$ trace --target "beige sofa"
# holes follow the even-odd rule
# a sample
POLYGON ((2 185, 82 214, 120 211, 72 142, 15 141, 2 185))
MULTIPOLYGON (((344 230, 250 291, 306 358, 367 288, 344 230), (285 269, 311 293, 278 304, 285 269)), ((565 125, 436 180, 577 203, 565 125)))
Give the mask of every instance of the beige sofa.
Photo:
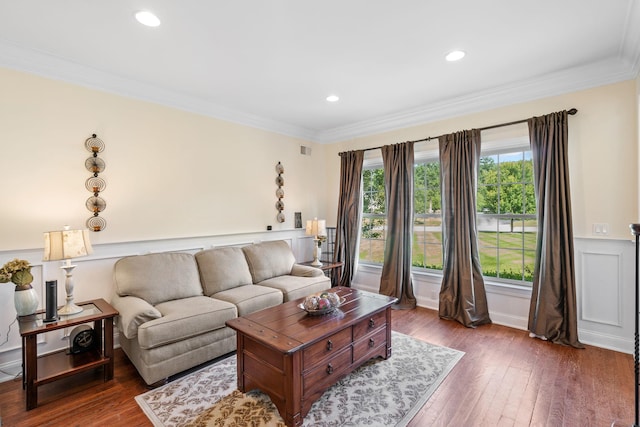
POLYGON ((318 269, 297 264, 289 245, 283 241, 273 241, 241 247, 228 247, 205 250, 194 255, 187 253, 158 253, 126 257, 117 261, 114 268, 114 293, 111 303, 119 312, 117 323, 120 345, 147 384, 151 384, 235 350, 236 346, 236 333, 224 324, 227 320, 331 288, 330 280, 318 269))

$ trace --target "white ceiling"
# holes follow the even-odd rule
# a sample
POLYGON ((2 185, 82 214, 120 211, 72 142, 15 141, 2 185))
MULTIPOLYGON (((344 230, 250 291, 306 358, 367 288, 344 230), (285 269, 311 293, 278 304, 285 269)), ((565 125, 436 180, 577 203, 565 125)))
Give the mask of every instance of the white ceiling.
POLYGON ((331 142, 433 120, 635 78, 640 68, 640 7, 637 0, 445 0, 235 0, 128 0, 0 0, 0 66, 17 69, 319 142, 331 142), (157 28, 143 27, 132 16, 140 9, 153 11, 163 23, 157 28), (448 64, 443 56, 454 48, 468 52, 462 61, 448 64), (331 105, 325 99, 328 94, 340 95, 340 101, 331 105))

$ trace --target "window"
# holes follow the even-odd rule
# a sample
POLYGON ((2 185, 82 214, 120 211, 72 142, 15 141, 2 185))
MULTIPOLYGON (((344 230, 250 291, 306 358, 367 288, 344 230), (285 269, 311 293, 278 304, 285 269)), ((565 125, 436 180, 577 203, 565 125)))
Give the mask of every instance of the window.
MULTIPOLYGON (((482 153, 478 170, 477 207, 477 222, 480 260, 484 276, 503 282, 529 285, 533 278, 537 232, 536 210, 533 179, 533 165, 526 127, 487 132, 483 134, 482 153)), ((441 202, 440 187, 440 168, 437 150, 432 150, 417 151, 414 169, 414 226, 412 260, 413 267, 432 270, 443 270, 441 202)), ((380 161, 366 162, 363 174, 363 204, 359 259, 363 264, 383 264, 386 233, 386 211, 383 168, 380 161)))
POLYGON ((430 269, 442 270, 443 266, 442 232, 440 181, 440 166, 437 158, 414 164, 414 226, 412 260, 412 266, 430 269))
POLYGON ((384 251, 386 227, 386 207, 384 185, 384 175, 382 166, 372 166, 364 168, 362 177, 363 193, 363 202, 359 257, 360 261, 367 263, 383 264, 384 259, 384 251))
POLYGON ((482 156, 480 160, 477 195, 477 222, 480 260, 484 276, 521 282, 532 282, 537 232, 536 210, 533 177, 533 166, 531 153, 528 149, 524 151, 514 151, 482 156))

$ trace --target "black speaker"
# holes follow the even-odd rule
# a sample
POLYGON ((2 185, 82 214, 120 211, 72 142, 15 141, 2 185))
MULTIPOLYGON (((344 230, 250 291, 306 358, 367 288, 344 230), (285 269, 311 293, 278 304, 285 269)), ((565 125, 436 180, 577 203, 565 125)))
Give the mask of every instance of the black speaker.
POLYGON ((45 285, 46 295, 46 309, 45 318, 42 320, 45 322, 52 322, 58 320, 57 311, 57 280, 50 281, 46 281, 45 285))

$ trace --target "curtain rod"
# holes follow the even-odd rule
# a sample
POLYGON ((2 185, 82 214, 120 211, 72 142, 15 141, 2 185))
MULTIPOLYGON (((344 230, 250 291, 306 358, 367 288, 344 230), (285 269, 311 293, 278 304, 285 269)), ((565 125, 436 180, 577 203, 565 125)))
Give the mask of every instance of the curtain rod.
MULTIPOLYGON (((488 126, 477 129, 481 131, 502 127, 513 125, 527 122, 529 119, 520 120, 504 123, 493 125, 488 126)), ((411 141, 406 141, 414 143, 427 141, 439 138, 439 135, 434 137, 427 137, 422 139, 411 141)), ((359 150, 354 151, 368 151, 378 149, 380 149, 384 146, 379 146, 377 147, 367 148, 359 150)), ((567 114, 571 115, 575 115, 578 111, 576 108, 572 108, 567 111, 567 114)), ((343 155, 342 151, 339 155, 343 155)))

